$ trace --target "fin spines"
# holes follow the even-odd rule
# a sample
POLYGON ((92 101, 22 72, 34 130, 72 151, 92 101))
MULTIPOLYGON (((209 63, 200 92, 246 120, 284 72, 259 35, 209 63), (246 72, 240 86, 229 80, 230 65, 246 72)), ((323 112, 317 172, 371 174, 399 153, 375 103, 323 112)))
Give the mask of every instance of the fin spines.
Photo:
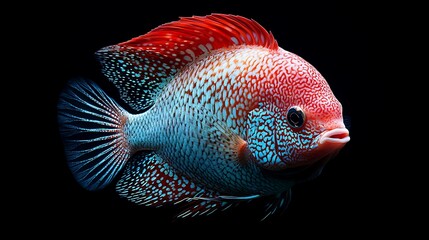
POLYGON ((256 21, 239 16, 224 14, 214 14, 206 16, 183 17, 179 20, 164 24, 143 35, 131 39, 131 40, 118 44, 122 46, 128 46, 143 49, 149 49, 167 56, 172 55, 168 53, 172 52, 166 43, 171 44, 178 43, 177 47, 179 51, 189 49, 193 49, 197 50, 195 57, 215 49, 223 48, 235 45, 255 45, 265 47, 274 50, 278 49, 278 45, 272 34, 268 32, 256 21), (182 49, 180 44, 184 44, 182 49))
POLYGON ((272 202, 267 203, 265 207, 265 216, 260 220, 263 221, 268 218, 275 215, 281 215, 287 208, 291 200, 291 191, 290 189, 282 193, 276 195, 272 201, 272 202))

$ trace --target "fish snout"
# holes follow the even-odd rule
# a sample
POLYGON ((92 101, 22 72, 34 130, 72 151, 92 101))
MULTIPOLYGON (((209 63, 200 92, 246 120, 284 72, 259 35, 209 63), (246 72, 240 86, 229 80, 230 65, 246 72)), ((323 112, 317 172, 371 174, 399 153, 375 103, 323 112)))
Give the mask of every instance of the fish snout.
POLYGON ((325 132, 321 134, 321 136, 319 140, 319 145, 324 147, 333 148, 339 148, 343 147, 346 143, 350 141, 350 139, 349 132, 347 128, 342 127, 340 128, 336 128, 331 130, 325 131, 325 132))

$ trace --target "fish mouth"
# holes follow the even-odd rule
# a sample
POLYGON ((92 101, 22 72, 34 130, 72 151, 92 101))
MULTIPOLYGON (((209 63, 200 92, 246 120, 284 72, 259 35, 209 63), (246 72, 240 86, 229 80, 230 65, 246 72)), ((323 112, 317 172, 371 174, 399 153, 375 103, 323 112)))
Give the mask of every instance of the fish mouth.
POLYGON ((323 133, 320 138, 319 140, 319 144, 322 145, 339 145, 341 146, 345 144, 349 141, 350 141, 349 132, 346 128, 338 128, 330 130, 329 130, 323 133))

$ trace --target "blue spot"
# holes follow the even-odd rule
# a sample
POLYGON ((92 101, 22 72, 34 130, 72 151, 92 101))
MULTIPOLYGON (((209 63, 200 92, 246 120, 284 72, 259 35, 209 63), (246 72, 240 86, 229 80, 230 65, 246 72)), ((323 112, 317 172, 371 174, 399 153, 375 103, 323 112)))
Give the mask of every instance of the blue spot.
POLYGON ((231 37, 231 41, 232 40, 234 44, 238 45, 239 42, 238 42, 237 38, 233 37, 231 37))

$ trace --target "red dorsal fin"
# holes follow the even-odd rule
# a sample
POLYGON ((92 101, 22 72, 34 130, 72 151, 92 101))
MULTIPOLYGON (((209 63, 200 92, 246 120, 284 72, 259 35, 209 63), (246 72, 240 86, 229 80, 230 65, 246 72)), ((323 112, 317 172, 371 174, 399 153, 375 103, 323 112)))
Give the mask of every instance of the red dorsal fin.
POLYGON ((278 49, 278 45, 272 34, 268 32, 260 25, 256 21, 239 16, 222 14, 214 14, 206 16, 183 17, 179 20, 159 26, 148 33, 117 45, 130 47, 155 52, 171 58, 179 58, 185 60, 184 63, 193 61, 198 57, 213 50, 229 47, 235 45, 255 45, 264 47, 274 50, 278 49))
POLYGON ((256 22, 239 16, 220 14, 215 14, 202 17, 197 16, 181 18, 180 20, 162 25, 156 28, 148 33, 125 42, 103 48, 96 53, 102 66, 102 71, 109 80, 119 89, 122 100, 129 104, 134 110, 143 111, 153 105, 156 98, 166 84, 185 66, 192 63, 197 58, 208 53, 213 50, 230 47, 236 45, 248 45, 259 46, 274 50, 278 49, 277 43, 273 36, 256 22))

